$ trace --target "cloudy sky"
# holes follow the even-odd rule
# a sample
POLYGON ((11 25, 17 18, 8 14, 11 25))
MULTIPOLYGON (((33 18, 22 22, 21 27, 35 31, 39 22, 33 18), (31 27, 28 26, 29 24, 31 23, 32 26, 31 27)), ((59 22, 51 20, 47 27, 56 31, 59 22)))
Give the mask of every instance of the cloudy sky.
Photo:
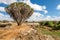
POLYGON ((35 9, 34 10, 34 14, 33 12, 32 16, 27 20, 32 21, 38 21, 49 20, 53 21, 52 20, 56 21, 55 20, 57 21, 60 20, 60 0, 0 0, 0 20, 10 20, 8 21, 14 20, 8 15, 9 14, 5 12, 4 8, 14 2, 23 2, 31 6, 31 8, 35 9))

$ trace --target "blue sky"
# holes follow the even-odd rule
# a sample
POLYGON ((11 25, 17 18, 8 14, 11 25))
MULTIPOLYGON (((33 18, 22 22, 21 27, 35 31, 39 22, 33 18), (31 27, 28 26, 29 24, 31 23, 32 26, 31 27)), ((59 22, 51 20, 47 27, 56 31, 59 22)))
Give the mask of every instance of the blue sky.
POLYGON ((5 7, 9 5, 14 2, 23 2, 31 6, 31 8, 35 9, 34 10, 34 14, 33 12, 32 16, 27 20, 32 21, 37 21, 50 20, 56 20, 56 21, 60 20, 60 0, 0 0, 0 20, 14 20, 5 12, 4 7, 5 7))
POLYGON ((60 0, 37 0, 39 1, 35 0, 31 0, 31 2, 35 4, 36 3, 39 5, 43 6, 44 4, 47 8, 45 9, 48 10, 49 13, 45 15, 56 16, 60 16, 60 11, 56 10, 57 5, 59 5, 60 4, 60 0))

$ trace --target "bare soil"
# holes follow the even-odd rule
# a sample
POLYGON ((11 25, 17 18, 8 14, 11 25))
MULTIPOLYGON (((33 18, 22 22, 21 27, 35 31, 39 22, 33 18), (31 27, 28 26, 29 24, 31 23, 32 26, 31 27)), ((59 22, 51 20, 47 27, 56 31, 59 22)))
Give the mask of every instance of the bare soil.
POLYGON ((12 25, 8 27, 8 26, 4 28, 0 28, 0 40, 55 40, 53 37, 48 35, 49 36, 46 35, 38 34, 37 31, 30 26, 28 26, 28 25, 24 23, 21 25, 17 26, 17 24, 15 23, 11 23, 12 25))

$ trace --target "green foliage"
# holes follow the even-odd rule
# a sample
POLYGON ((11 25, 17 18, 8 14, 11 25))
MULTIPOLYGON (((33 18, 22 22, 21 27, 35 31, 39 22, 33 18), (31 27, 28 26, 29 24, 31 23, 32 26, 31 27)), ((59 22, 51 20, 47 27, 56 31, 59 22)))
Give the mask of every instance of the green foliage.
POLYGON ((45 26, 53 27, 54 25, 52 21, 44 21, 39 23, 42 25, 45 26))
POLYGON ((59 30, 60 28, 60 24, 56 27, 58 27, 59 30))
POLYGON ((57 24, 58 24, 59 26, 60 22, 59 20, 57 24))
POLYGON ((52 21, 48 21, 48 25, 49 27, 53 27, 54 25, 52 21))
POLYGON ((55 21, 54 23, 54 27, 51 29, 55 30, 59 30, 60 28, 60 21, 55 21))
POLYGON ((42 21, 41 23, 40 21, 40 26, 44 26, 52 28, 52 30, 60 30, 60 21, 42 21))
POLYGON ((54 27, 56 28, 53 30, 59 30, 60 28, 60 24, 54 27))

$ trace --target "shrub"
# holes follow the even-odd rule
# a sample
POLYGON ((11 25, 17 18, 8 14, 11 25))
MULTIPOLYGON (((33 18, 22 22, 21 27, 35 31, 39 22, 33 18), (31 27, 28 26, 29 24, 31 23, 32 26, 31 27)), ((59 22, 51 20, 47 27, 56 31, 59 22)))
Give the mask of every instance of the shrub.
POLYGON ((41 23, 40 21, 40 26, 43 26, 46 27, 44 26, 52 28, 52 30, 60 30, 60 21, 42 21, 41 23))
POLYGON ((50 27, 53 27, 54 25, 55 24, 51 21, 48 21, 44 24, 50 27))
POLYGON ((55 29, 58 30, 60 29, 60 24, 58 25, 57 25, 55 29))
POLYGON ((57 24, 58 24, 59 26, 60 22, 59 20, 57 24))

